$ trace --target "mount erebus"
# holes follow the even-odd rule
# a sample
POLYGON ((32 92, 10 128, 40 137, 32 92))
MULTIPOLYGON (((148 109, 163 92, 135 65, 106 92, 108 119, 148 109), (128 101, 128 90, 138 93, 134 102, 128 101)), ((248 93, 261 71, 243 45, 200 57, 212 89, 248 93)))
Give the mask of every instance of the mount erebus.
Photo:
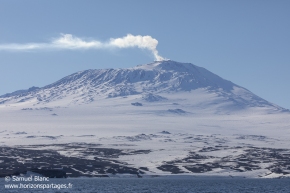
MULTIPOLYGON (((190 93, 198 90, 201 95, 211 95, 210 100, 205 98, 199 106, 203 108, 210 107, 218 102, 221 107, 226 107, 229 111, 234 110, 241 110, 250 107, 262 107, 277 111, 283 111, 284 109, 270 103, 255 95, 249 91, 229 81, 225 80, 205 69, 189 63, 180 63, 169 60, 168 61, 156 62, 150 64, 137 66, 133 68, 127 69, 88 70, 75 73, 64 78, 54 83, 41 88, 33 87, 27 90, 22 90, 0 96, 0 100, 1 104, 21 103, 26 102, 35 105, 44 105, 62 101, 63 103, 68 105, 73 103, 76 104, 89 103, 102 98, 128 97, 134 95, 136 99, 140 97, 147 102, 160 101, 167 98, 159 96, 159 94, 170 95, 178 93, 190 93)), ((190 103, 199 97, 193 92, 190 103)))
POLYGON ((18 171, 23 172, 29 167, 46 168, 61 166, 68 176, 90 176, 123 174, 127 173, 137 175, 167 174, 222 175, 260 177, 282 177, 290 176, 289 142, 290 136, 290 114, 288 110, 273 104, 257 96, 248 90, 222 78, 202 68, 189 63, 181 63, 169 60, 156 62, 127 69, 116 69, 88 70, 75 73, 42 88, 32 87, 27 90, 20 90, 0 96, 0 131, 2 147, 0 165, 5 173, 18 171), (45 162, 46 156, 50 155, 50 161, 45 162))

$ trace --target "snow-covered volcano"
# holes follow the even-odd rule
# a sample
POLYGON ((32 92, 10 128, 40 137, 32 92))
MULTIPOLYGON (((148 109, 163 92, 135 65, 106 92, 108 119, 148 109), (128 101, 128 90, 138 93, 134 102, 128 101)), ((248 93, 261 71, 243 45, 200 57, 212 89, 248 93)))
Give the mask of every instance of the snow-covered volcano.
POLYGON ((264 107, 273 110, 283 111, 284 109, 266 101, 250 92, 250 91, 220 77, 201 67, 188 63, 182 63, 169 60, 167 61, 157 61, 153 63, 142 65, 127 69, 113 69, 87 70, 75 73, 63 78, 56 82, 41 88, 33 87, 27 90, 22 90, 0 96, 0 104, 30 103, 34 105, 39 104, 47 104, 60 101, 63 105, 89 103, 102 98, 123 97, 134 96, 150 102, 158 100, 163 100, 167 98, 161 95, 183 93, 192 94, 188 100, 192 100, 192 104, 199 102, 199 106, 203 108, 211 108, 217 103, 220 111, 225 107, 228 113, 231 110, 241 110, 250 107, 264 107), (201 101, 199 100, 200 95, 208 95, 201 101))
POLYGON ((289 148, 290 134, 290 114, 288 110, 273 104, 257 96, 248 90, 222 78, 202 68, 189 63, 181 63, 169 60, 155 62, 126 69, 114 69, 88 70, 75 73, 42 88, 32 87, 27 90, 20 90, 0 96, 0 143, 11 147, 0 148, 0 157, 8 157, 13 163, 0 162, 0 167, 6 168, 7 172, 14 172, 24 167, 33 167, 23 164, 29 155, 38 157, 39 163, 35 163, 34 167, 46 167, 50 165, 61 165, 71 176, 124 173, 153 175, 160 174, 184 174, 221 175, 261 177, 275 177, 290 176, 289 148), (51 153, 51 163, 45 163, 47 153, 51 153), (29 151, 18 151, 19 145, 23 148, 29 148, 29 151), (46 154, 40 153, 45 148, 46 154))

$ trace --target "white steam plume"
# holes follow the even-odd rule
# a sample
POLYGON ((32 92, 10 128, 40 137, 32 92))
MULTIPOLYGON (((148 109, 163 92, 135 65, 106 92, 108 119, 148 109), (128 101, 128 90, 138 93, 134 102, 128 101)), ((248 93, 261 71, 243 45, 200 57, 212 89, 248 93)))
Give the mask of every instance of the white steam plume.
POLYGON ((155 58, 157 61, 164 60, 164 58, 159 55, 158 56, 158 52, 156 48, 158 44, 158 41, 150 36, 142 36, 140 35, 134 36, 130 34, 128 34, 128 35, 122 38, 112 39, 111 38, 109 43, 111 46, 115 46, 119 48, 136 47, 150 50, 153 54, 155 58))
POLYGON ((34 50, 57 49, 69 49, 73 50, 80 49, 99 49, 120 48, 124 48, 135 47, 143 49, 147 49, 151 51, 157 61, 165 60, 159 55, 157 49, 158 41, 150 36, 144 36, 138 35, 136 36, 129 34, 127 36, 120 38, 115 38, 117 39, 112 38, 107 42, 102 42, 95 40, 86 41, 70 34, 61 34, 61 37, 53 39, 50 43, 38 43, 16 44, 0 44, 0 51, 19 51, 34 50))

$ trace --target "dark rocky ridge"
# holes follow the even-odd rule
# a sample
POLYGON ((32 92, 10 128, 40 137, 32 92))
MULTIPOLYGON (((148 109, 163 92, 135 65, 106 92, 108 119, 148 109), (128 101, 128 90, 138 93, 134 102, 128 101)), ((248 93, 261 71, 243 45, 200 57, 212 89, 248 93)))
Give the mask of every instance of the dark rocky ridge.
MULTIPOLYGON (((0 162, 0 177, 4 177, 8 175, 16 175, 25 174, 29 171, 35 172, 43 175, 47 177, 77 177, 81 176, 94 177, 107 177, 107 174, 133 174, 138 176, 144 173, 141 169, 128 166, 124 163, 114 160, 112 162, 112 158, 116 158, 120 155, 130 155, 130 152, 125 153, 121 150, 108 148, 88 148, 83 150, 83 156, 90 155, 96 156, 93 160, 80 157, 72 157, 64 156, 53 150, 41 150, 6 147, 0 147, 0 158, 3 162, 0 162)), ((57 145, 66 148, 80 148, 83 146, 73 146, 64 144, 62 145, 57 145)), ((141 150, 137 151, 132 151, 133 154, 139 154, 148 153, 148 151, 141 150)))
MULTIPOLYGON (((61 147, 68 151, 76 149, 83 154, 76 157, 66 156, 60 154, 54 150, 36 150, 35 147, 47 147, 43 145, 20 147, 0 147, 0 154, 0 177, 24 174, 30 171, 40 174, 47 177, 55 177, 59 178, 66 177, 77 177, 81 176, 94 177, 106 177, 117 174, 131 174, 140 177, 150 171, 147 167, 141 167, 137 168, 126 163, 118 161, 118 156, 123 155, 150 154, 151 150, 126 150, 107 148, 102 148, 87 144, 87 148, 82 145, 60 144, 55 144, 56 147, 61 147), (94 160, 85 157, 94 155, 94 160)), ((261 164, 267 164, 268 166, 264 168, 270 171, 264 175, 268 175, 272 173, 286 175, 290 174, 290 149, 260 148, 251 146, 245 147, 238 146, 234 147, 224 146, 218 146, 201 148, 198 152, 189 152, 187 157, 164 162, 162 165, 156 166, 157 169, 175 174, 183 174, 194 173, 199 174, 209 172, 218 169, 225 169, 241 173, 263 169, 261 164), (237 150, 242 150, 242 154, 226 156, 212 156, 202 155, 200 153, 226 150, 230 151, 237 150)))

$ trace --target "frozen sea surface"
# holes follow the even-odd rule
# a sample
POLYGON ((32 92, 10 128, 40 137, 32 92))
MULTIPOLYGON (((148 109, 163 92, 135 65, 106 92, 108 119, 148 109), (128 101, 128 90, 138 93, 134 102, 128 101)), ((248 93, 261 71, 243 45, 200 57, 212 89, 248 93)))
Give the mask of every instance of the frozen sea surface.
MULTIPOLYGON (((25 192, 23 193, 32 192, 51 192, 56 193, 60 192, 79 193, 137 193, 190 193, 190 192, 207 193, 263 193, 267 192, 284 193, 290 192, 290 179, 259 179, 213 178, 200 177, 182 178, 162 178, 149 178, 145 179, 131 178, 81 178, 55 179, 50 179, 48 184, 72 184, 72 188, 66 189, 55 189, 51 188, 43 190, 44 189, 30 189, 32 188, 11 189, 5 188, 5 185, 10 184, 20 184, 17 182, 5 182, 2 177, 0 192, 25 192)), ((23 182, 27 184, 36 182, 23 182)))

